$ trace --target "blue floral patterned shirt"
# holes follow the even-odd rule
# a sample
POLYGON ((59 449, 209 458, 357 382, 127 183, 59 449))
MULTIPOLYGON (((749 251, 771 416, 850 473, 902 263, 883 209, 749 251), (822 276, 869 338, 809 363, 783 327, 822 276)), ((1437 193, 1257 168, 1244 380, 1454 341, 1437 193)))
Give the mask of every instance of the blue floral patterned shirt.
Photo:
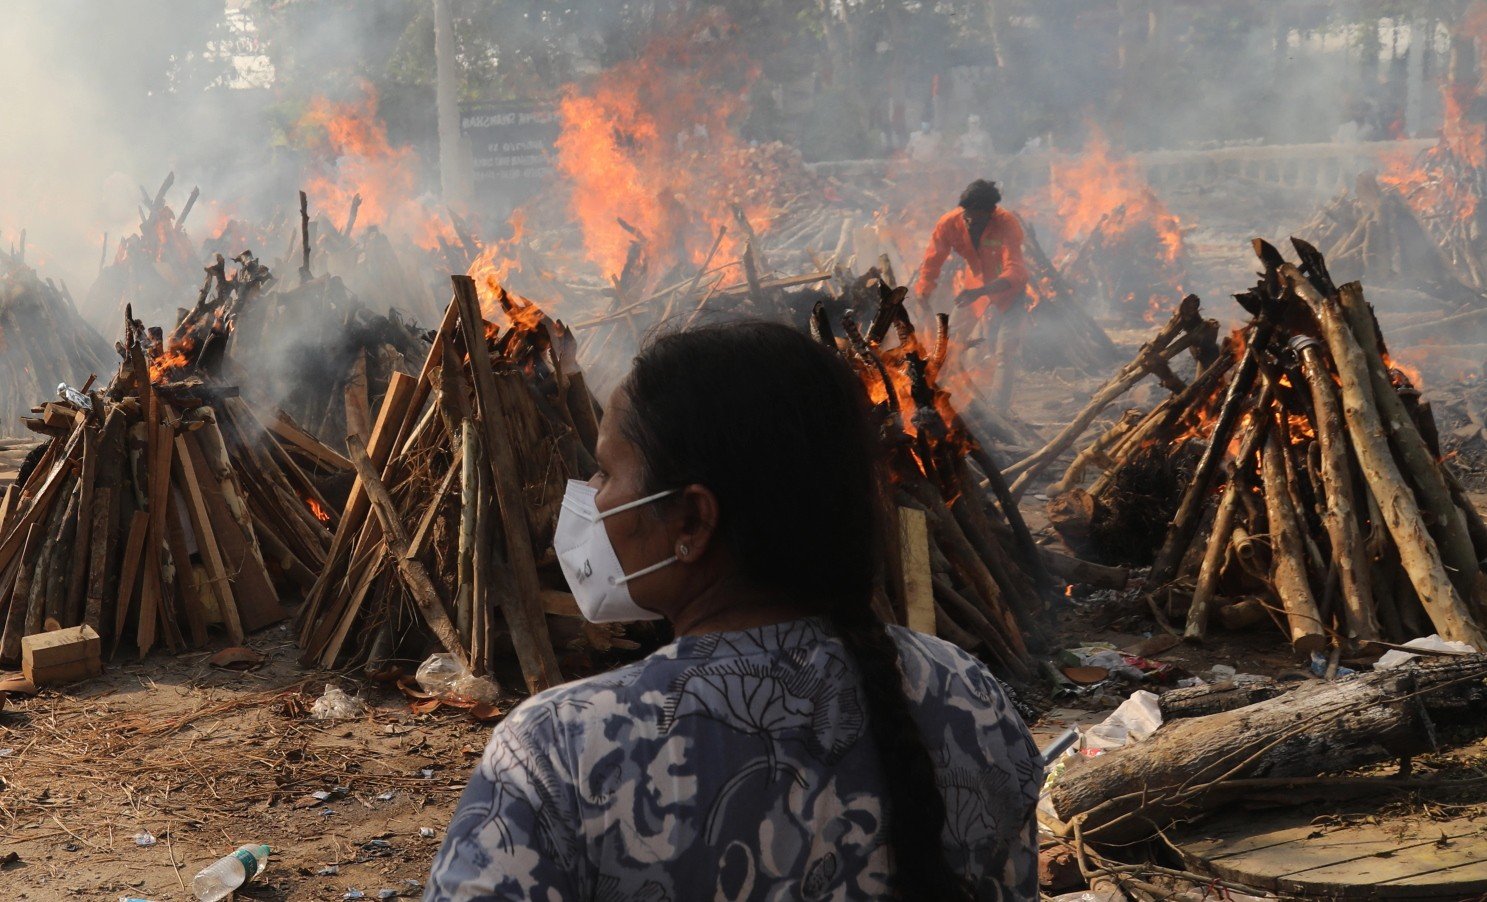
MULTIPOLYGON (((865 703, 850 656, 821 620, 811 618, 742 631, 683 637, 631 666, 539 693, 521 705, 497 727, 458 807, 429 879, 425 902, 522 899, 552 900, 869 899, 888 895, 889 852, 881 802, 883 777, 866 723, 865 703)), ((985 666, 957 646, 893 626, 912 708, 930 750, 949 814, 942 838, 950 867, 970 878, 981 900, 1037 898, 1035 805, 1042 771, 1028 731, 985 666)))

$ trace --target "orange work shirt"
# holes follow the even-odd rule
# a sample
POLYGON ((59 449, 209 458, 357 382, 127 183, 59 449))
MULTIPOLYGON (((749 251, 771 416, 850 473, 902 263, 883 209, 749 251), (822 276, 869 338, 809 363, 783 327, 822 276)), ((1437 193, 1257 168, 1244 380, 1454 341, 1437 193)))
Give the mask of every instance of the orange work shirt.
POLYGON ((977 300, 973 307, 976 317, 980 317, 993 305, 999 313, 1008 311, 1016 300, 1024 296, 1029 275, 1023 257, 1023 230, 1015 215, 999 207, 992 214, 983 229, 979 246, 973 246, 963 209, 958 207, 942 217, 935 226, 919 272, 916 293, 919 298, 926 298, 935 289, 944 264, 952 250, 966 261, 967 269, 964 288, 978 288, 998 279, 1006 279, 1010 284, 1008 288, 977 300))

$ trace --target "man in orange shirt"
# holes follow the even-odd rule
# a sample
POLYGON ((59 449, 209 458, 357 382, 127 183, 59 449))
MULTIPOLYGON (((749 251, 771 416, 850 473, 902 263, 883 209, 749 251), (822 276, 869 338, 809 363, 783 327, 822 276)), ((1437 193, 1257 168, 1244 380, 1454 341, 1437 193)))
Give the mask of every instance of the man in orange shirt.
POLYGON ((958 208, 944 215, 935 226, 918 275, 915 295, 925 304, 936 287, 944 264, 953 250, 966 262, 965 287, 956 297, 956 306, 970 304, 978 321, 994 320, 1007 313, 1025 296, 1028 274, 1023 257, 1023 229, 1015 216, 1000 207, 1001 193, 994 182, 978 179, 970 184, 961 195, 958 208))
POLYGON ((1002 196, 995 183, 978 178, 963 191, 957 208, 944 215, 936 224, 917 279, 916 296, 928 308, 943 267, 952 250, 965 261, 964 289, 954 298, 957 309, 970 304, 976 323, 970 334, 981 342, 980 356, 984 356, 991 400, 998 407, 1006 407, 1011 401, 1017 346, 1021 337, 1023 319, 1013 314, 1020 312, 1029 276, 1023 257, 1024 232, 1016 216, 998 206, 1002 196))

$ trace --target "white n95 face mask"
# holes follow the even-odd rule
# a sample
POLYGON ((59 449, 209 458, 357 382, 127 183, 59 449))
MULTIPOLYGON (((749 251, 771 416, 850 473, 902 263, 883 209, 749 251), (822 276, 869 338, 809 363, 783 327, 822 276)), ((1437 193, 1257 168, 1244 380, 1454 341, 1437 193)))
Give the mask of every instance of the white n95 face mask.
POLYGON ((599 623, 662 619, 661 615, 639 607, 633 600, 627 586, 628 582, 659 570, 675 562, 677 558, 673 556, 628 575, 624 573, 602 521, 607 517, 651 503, 677 491, 667 490, 599 512, 595 500, 597 490, 584 482, 569 479, 554 536, 554 547, 560 566, 583 616, 590 622, 599 623))

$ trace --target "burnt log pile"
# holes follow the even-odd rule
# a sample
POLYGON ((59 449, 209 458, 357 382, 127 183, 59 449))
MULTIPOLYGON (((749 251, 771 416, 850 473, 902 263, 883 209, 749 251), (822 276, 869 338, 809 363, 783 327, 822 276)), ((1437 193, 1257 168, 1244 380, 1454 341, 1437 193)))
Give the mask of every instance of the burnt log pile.
POLYGON ((1350 652, 1377 642, 1400 642, 1432 633, 1481 648, 1487 613, 1487 527, 1442 457, 1432 409, 1391 359, 1361 283, 1334 284, 1322 255, 1308 243, 1291 239, 1300 262, 1291 263, 1263 240, 1254 243, 1265 273, 1253 289, 1236 296, 1252 319, 1184 386, 1147 414, 1125 416, 1083 450, 1053 490, 1050 516, 1072 544, 1100 558, 1098 522, 1122 517, 1119 509, 1162 507, 1160 526, 1119 550, 1124 563, 1152 565, 1146 584, 1157 611, 1181 623, 1184 636, 1200 642, 1216 620, 1233 629, 1273 621, 1298 652, 1350 652), (1156 497, 1122 489, 1124 476, 1149 475, 1154 460, 1179 470, 1156 497), (1105 471, 1091 488, 1079 485, 1092 463, 1105 471))
POLYGON ((1063 279, 1078 296, 1115 317, 1133 322, 1151 321, 1165 305, 1168 298, 1181 293, 1181 286, 1187 278, 1186 254, 1180 223, 1147 187, 1139 199, 1115 208, 1102 216, 1088 235, 1059 257, 1059 270, 1063 279))
MULTIPOLYGON (((590 477, 600 410, 578 365, 575 333, 533 304, 494 285, 495 299, 483 309, 472 278, 455 276, 453 298, 417 376, 396 375, 369 431, 347 440, 357 475, 323 573, 308 597, 299 628, 304 664, 365 666, 373 673, 441 646, 480 675, 514 673, 530 691, 555 683, 573 660, 616 649, 634 649, 645 627, 583 624, 550 548, 566 481, 590 477)), ((855 280, 849 299, 818 297, 805 328, 854 366, 882 417, 882 435, 893 464, 893 490, 900 506, 902 541, 884 550, 887 571, 878 603, 884 616, 935 633, 983 654, 1001 673, 1025 682, 1034 674, 1030 653, 1047 633, 1042 599, 1052 582, 1044 567, 1077 568, 1079 561, 1039 553, 989 453, 976 440, 937 380, 951 352, 947 319, 940 317, 935 335, 919 338, 902 302, 906 291, 874 277, 855 280), (832 316, 827 302, 871 310, 871 320, 845 309, 832 316)))
POLYGON ((999 673, 1018 682, 1031 678, 1031 652, 1043 644, 1049 628, 1044 596, 1053 586, 1049 563, 1035 544, 998 465, 955 406, 941 381, 953 352, 948 315, 937 315, 932 335, 918 331, 905 304, 907 290, 875 272, 855 282, 842 298, 851 306, 833 317, 825 300, 814 305, 809 326, 812 337, 839 352, 859 375, 881 417, 881 433, 890 467, 893 494, 902 518, 901 554, 887 553, 884 616, 936 634, 980 654, 999 673))
POLYGON ((140 187, 139 228, 136 233, 121 237, 109 263, 109 235, 103 236, 99 275, 85 297, 84 309, 121 315, 127 305, 144 321, 154 323, 173 322, 176 312, 171 300, 186 295, 197 280, 199 256, 184 228, 200 193, 194 187, 178 215, 166 201, 175 181, 174 173, 169 173, 155 194, 140 187))
POLYGON ((323 567, 337 517, 335 505, 321 491, 321 477, 333 470, 334 455, 287 422, 259 420, 231 387, 210 378, 202 360, 232 322, 209 317, 195 332, 184 324, 169 339, 126 313, 116 374, 100 388, 91 380, 59 400, 37 406, 25 424, 47 440, 0 501, 0 661, 14 663, 24 635, 86 623, 115 651, 128 645, 142 657, 159 644, 173 651, 204 646, 215 624, 233 641, 287 616, 281 600, 303 594, 323 567))
POLYGON ((1456 226, 1433 226, 1436 219, 1456 220, 1449 208, 1423 220, 1398 183, 1382 184, 1379 174, 1369 172, 1358 175, 1352 192, 1340 194, 1320 210, 1302 231, 1311 236, 1336 271, 1364 276, 1373 286, 1414 290, 1437 301, 1455 305, 1479 303, 1479 293, 1487 287, 1478 268, 1476 253, 1463 245, 1456 226))
POLYGON ((567 480, 591 477, 599 410, 576 363, 576 344, 565 326, 546 317, 534 304, 501 291, 498 302, 509 329, 485 321, 473 279, 456 275, 453 298, 416 377, 396 371, 375 418, 366 431, 347 438, 356 477, 324 568, 310 593, 301 620, 302 663, 326 666, 355 663, 379 672, 390 659, 422 656, 430 645, 440 646, 479 675, 500 674, 514 660, 524 687, 533 692, 562 681, 555 643, 592 651, 634 646, 613 628, 582 623, 550 546, 567 480))
POLYGON ((24 260, 22 249, 15 255, 0 253, 0 437, 19 437, 29 434, 19 419, 40 398, 56 397, 59 383, 80 384, 91 375, 102 373, 113 366, 108 343, 80 316, 65 285, 59 287, 50 279, 43 280, 24 260))

